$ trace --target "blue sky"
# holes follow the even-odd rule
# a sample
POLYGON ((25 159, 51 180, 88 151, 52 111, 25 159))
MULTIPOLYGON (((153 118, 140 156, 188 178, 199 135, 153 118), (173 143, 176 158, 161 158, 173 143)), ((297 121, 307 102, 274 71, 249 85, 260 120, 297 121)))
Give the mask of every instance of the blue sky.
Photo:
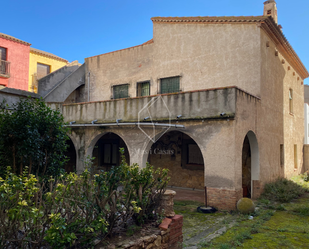
MULTIPOLYGON (((77 60, 82 63, 84 58, 141 44, 152 38, 152 23, 150 18, 156 16, 255 16, 263 14, 263 0, 163 0, 91 0, 85 1, 77 0, 73 1, 69 0, 36 1, 32 0, 1 1, 1 19, 3 24, 0 29, 1 32, 31 43, 33 47, 55 54, 70 61, 77 60)), ((309 0, 276 0, 278 11, 278 23, 282 25, 284 34, 308 70, 309 70, 309 0)), ((304 83, 309 84, 308 78, 304 83)))

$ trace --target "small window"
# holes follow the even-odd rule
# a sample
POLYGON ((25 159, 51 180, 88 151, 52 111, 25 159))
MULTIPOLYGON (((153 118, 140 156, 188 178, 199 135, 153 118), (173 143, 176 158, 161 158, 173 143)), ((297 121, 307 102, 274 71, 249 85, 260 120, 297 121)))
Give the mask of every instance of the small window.
POLYGON ((149 96, 150 94, 150 82, 148 81, 144 82, 137 83, 137 95, 138 97, 143 96, 149 96))
POLYGON ((272 10, 268 10, 267 13, 267 15, 271 15, 272 12, 270 11, 272 10))
POLYGON ((113 86, 113 97, 114 99, 127 98, 129 97, 128 93, 128 89, 129 85, 127 84, 123 84, 125 85, 119 85, 113 86))
POLYGON ((283 167, 284 165, 284 145, 282 144, 280 144, 280 166, 283 167))
POLYGON ((48 65, 43 64, 39 63, 37 63, 37 79, 43 78, 44 77, 50 73, 50 66, 48 65))
POLYGON ((298 164, 297 161, 298 163, 297 156, 297 144, 294 144, 294 169, 297 169, 298 168, 298 164))
POLYGON ((289 112, 292 113, 293 113, 293 90, 291 89, 289 89, 289 112))
POLYGON ((6 61, 7 59, 7 49, 2 47, 0 47, 0 60, 6 61))
POLYGON ((179 92, 180 90, 180 78, 178 75, 177 77, 173 77, 165 78, 161 79, 161 92, 162 94, 166 93, 170 93, 179 92))

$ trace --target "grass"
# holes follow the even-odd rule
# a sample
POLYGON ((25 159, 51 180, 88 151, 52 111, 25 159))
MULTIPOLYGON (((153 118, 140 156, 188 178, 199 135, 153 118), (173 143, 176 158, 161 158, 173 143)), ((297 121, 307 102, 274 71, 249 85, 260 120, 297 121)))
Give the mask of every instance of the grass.
POLYGON ((261 198, 255 203, 259 210, 250 215, 254 216, 253 220, 248 219, 249 215, 234 214, 237 221, 233 227, 227 230, 227 232, 211 241, 212 246, 203 248, 257 248, 307 248, 309 243, 309 234, 308 230, 309 216, 309 194, 298 199, 300 196, 309 191, 309 182, 306 181, 309 177, 301 176, 294 177, 290 180, 284 179, 279 179, 275 182, 267 184, 261 198))

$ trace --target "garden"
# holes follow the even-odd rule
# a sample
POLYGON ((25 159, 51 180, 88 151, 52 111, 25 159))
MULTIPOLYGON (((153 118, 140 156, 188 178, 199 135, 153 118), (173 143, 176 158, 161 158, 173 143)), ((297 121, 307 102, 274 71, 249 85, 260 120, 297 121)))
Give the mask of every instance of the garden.
POLYGON ((159 224, 162 218, 157 211, 160 205, 161 196, 165 191, 168 181, 167 170, 154 170, 152 166, 148 164, 146 168, 139 169, 138 165, 127 165, 121 148, 122 157, 121 164, 109 171, 93 174, 91 159, 88 160, 86 170, 81 174, 65 173, 63 169, 66 159, 63 153, 66 147, 67 132, 61 114, 48 108, 42 100, 24 99, 9 109, 3 103, 0 109, 0 240, 0 248, 94 248, 96 244, 106 246, 115 235, 126 234, 145 224, 159 224))

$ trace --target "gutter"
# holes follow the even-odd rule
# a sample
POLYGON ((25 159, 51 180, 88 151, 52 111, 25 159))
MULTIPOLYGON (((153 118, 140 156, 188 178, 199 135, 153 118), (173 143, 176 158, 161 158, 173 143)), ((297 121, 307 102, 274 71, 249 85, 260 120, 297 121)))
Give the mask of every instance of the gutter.
POLYGON ((181 128, 185 129, 185 126, 183 125, 170 124, 154 123, 138 123, 134 122, 136 123, 115 123, 97 124, 93 123, 89 124, 75 124, 63 125, 66 127, 97 127, 114 126, 133 126, 131 125, 140 126, 153 126, 168 127, 181 128))

